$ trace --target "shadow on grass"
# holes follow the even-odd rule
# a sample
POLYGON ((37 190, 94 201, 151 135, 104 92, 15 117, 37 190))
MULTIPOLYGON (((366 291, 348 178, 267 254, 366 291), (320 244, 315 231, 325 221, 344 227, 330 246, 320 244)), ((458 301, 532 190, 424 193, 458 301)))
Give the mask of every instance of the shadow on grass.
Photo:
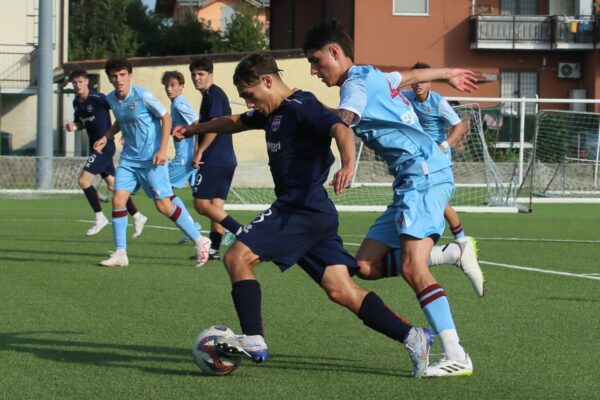
MULTIPOLYGON (((58 331, 29 331, 27 332, 16 332, 0 333, 0 352, 13 352, 27 354, 57 363, 80 364, 112 368, 138 369, 143 372, 160 375, 181 376, 198 376, 210 378, 193 367, 191 349, 172 347, 129 344, 106 343, 77 340, 74 336, 86 334, 82 332, 58 331), (175 363, 188 365, 187 369, 155 367, 144 363, 175 363), (53 338, 43 338, 49 335, 53 338)), ((315 356, 308 354, 301 356, 275 353, 267 363, 258 367, 262 369, 321 371, 376 375, 377 376, 410 377, 408 371, 390 368, 383 369, 367 367, 359 363, 360 359, 351 359, 336 357, 315 356)), ((244 366, 253 365, 247 359, 244 366)))

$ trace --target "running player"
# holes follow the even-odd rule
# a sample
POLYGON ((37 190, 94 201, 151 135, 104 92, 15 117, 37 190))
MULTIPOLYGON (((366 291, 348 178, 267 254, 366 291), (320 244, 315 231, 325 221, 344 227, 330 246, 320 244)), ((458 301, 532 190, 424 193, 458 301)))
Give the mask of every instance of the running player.
MULTIPOLYGON (((93 183, 94 177, 99 174, 105 181, 110 191, 114 190, 114 180, 115 170, 113 162, 113 156, 115 152, 115 145, 113 140, 109 141, 102 155, 92 150, 93 143, 106 133, 111 125, 111 120, 108 103, 105 95, 94 91, 90 91, 88 74, 86 70, 76 69, 71 72, 69 77, 76 95, 73 101, 74 115, 73 122, 66 123, 66 131, 73 132, 85 128, 88 136, 90 156, 84 165, 78 180, 78 184, 82 189, 91 207, 95 213, 95 223, 85 234, 89 236, 97 234, 110 223, 102 211, 99 195, 93 183)), ((127 210, 134 220, 134 231, 133 238, 139 237, 142 233, 147 217, 141 214, 131 198, 127 198, 126 206, 127 210)))
POLYGON ((178 227, 194 241, 197 254, 197 266, 201 266, 207 261, 210 240, 201 236, 187 210, 172 203, 170 197, 173 193, 169 179, 167 165, 167 149, 171 128, 171 118, 161 103, 146 89, 132 85, 132 65, 129 60, 122 58, 112 58, 105 63, 105 71, 115 90, 106 97, 115 116, 116 120, 106 134, 95 142, 94 148, 99 154, 120 130, 125 140, 115 181, 115 193, 113 197, 113 229, 116 249, 109 259, 101 261, 100 265, 107 267, 128 265, 126 246, 127 214, 124 206, 128 197, 141 186, 148 197, 152 198, 158 211, 173 220, 178 227))
POLYGON ((336 113, 353 128, 355 134, 387 163, 389 171, 395 178, 393 185, 394 196, 392 202, 370 229, 358 250, 357 257, 361 277, 367 277, 374 271, 379 274, 386 269, 400 270, 404 278, 414 291, 427 319, 442 343, 445 358, 427 369, 424 376, 471 375, 473 370, 471 359, 460 343, 446 294, 429 270, 428 265, 432 249, 444 230, 443 210, 454 193, 454 183, 450 161, 428 135, 424 133, 409 102, 399 90, 399 86, 418 82, 444 79, 460 90, 469 91, 475 88, 475 76, 469 71, 454 69, 413 70, 402 74, 395 72, 386 74, 370 65, 355 66, 353 60, 353 41, 336 20, 320 22, 306 34, 303 48, 310 65, 311 74, 316 75, 328 86, 340 86, 340 104, 336 113), (399 250, 400 258, 395 258, 393 250, 399 250))
POLYGON ((264 340, 261 310, 261 289, 253 270, 262 261, 273 261, 283 271, 297 263, 306 273, 326 291, 330 299, 354 312, 367 326, 404 344, 413 361, 413 376, 420 377, 426 368, 431 340, 430 332, 426 329, 412 326, 391 311, 376 294, 357 286, 350 276, 357 271, 356 260, 345 250, 338 232, 338 214, 323 185, 334 161, 331 149, 332 136, 340 150, 342 165, 331 183, 336 193, 342 193, 354 173, 354 140, 351 130, 334 114, 326 109, 311 93, 290 89, 281 79, 275 59, 269 53, 259 52, 246 57, 235 67, 234 82, 240 95, 251 110, 244 114, 219 118, 203 124, 177 128, 175 134, 183 136, 206 132, 232 133, 253 129, 264 129, 271 173, 274 181, 277 200, 243 229, 223 258, 232 282, 232 296, 243 334, 235 338, 219 340, 217 344, 222 352, 246 354, 258 363, 268 359, 268 348, 264 340))

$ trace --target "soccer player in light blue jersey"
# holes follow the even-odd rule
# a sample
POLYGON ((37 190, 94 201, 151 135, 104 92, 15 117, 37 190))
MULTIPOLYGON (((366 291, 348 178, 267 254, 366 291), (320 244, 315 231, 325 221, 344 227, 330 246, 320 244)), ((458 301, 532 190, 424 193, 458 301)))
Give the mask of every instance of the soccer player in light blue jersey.
POLYGON ((444 231, 443 210, 454 193, 454 181, 450 161, 435 142, 424 132, 410 103, 400 91, 400 87, 421 81, 446 80, 454 87, 463 91, 472 91, 475 87, 476 78, 472 72, 459 69, 433 69, 385 73, 372 66, 356 66, 353 61, 353 41, 338 22, 329 20, 319 23, 306 34, 303 49, 310 64, 310 71, 327 85, 340 87, 340 104, 336 113, 354 129, 354 133, 358 136, 387 163, 389 171, 394 177, 392 202, 370 229, 357 254, 361 277, 368 277, 373 272, 378 273, 391 267, 400 268, 404 278, 414 291, 426 317, 441 341, 444 353, 442 360, 428 367, 423 376, 441 376, 471 375, 473 370, 471 359, 460 343, 446 294, 429 270, 428 265, 433 246, 444 231), (399 266, 392 250, 400 250, 399 266))
POLYGON ((107 95, 107 99, 116 120, 106 134, 95 142, 94 149, 101 154, 108 141, 113 139, 120 130, 125 141, 115 179, 115 193, 113 197, 113 230, 116 249, 108 259, 101 261, 100 265, 105 267, 128 266, 126 247, 127 213, 125 204, 130 195, 142 187, 147 196, 153 199, 157 210, 174 221, 177 226, 194 241, 197 254, 197 266, 201 266, 207 261, 210 240, 201 236, 187 210, 183 207, 175 205, 169 198, 173 194, 167 167, 167 150, 171 127, 171 117, 161 103, 146 89, 132 85, 132 65, 129 60, 121 58, 112 58, 105 63, 105 71, 115 90, 107 95))
MULTIPOLYGON (((431 136, 445 154, 451 159, 451 148, 458 144, 466 131, 465 127, 460 118, 445 99, 439 94, 431 90, 431 82, 420 82, 412 85, 412 91, 403 90, 402 92, 411 103, 418 117, 424 132, 431 136), (447 136, 446 130, 450 128, 450 132, 447 136)), ((460 241, 472 240, 474 248, 476 246, 473 238, 465 235, 459 216, 452 206, 449 203, 444 210, 444 216, 449 225, 451 231, 455 238, 460 241)), ((417 62, 412 68, 413 70, 431 68, 427 63, 417 62)))

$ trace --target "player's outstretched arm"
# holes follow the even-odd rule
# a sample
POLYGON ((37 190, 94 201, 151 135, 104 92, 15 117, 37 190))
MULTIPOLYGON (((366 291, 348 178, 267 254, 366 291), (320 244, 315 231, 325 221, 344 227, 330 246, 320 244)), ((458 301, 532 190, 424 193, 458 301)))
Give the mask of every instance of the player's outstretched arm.
POLYGON ((241 119, 241 115, 237 115, 232 115, 216 118, 208 122, 189 125, 184 125, 176 126, 173 130, 173 136, 179 140, 184 139, 193 135, 198 134, 214 133, 219 134, 231 134, 251 129, 242 123, 241 119))
POLYGON ((448 68, 428 68, 426 69, 416 69, 402 72, 402 81, 400 85, 402 87, 420 82, 439 81, 446 81, 453 87, 463 92, 471 92, 477 88, 477 75, 472 71, 464 69, 448 68))
POLYGON ((339 123, 332 126, 331 131, 331 135, 335 140, 340 154, 341 162, 341 168, 334 174, 333 179, 329 185, 333 187, 336 194, 341 194, 351 181, 355 171, 355 142, 354 135, 351 129, 344 124, 339 123))

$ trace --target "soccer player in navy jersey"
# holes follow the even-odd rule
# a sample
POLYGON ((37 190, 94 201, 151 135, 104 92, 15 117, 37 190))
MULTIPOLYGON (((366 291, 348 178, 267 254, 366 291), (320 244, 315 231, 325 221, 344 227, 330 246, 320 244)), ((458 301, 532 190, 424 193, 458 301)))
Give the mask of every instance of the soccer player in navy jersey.
POLYGON ((244 114, 227 116, 196 125, 175 128, 174 134, 179 137, 210 132, 233 133, 254 129, 264 129, 271 173, 275 186, 276 201, 244 228, 223 258, 232 283, 232 297, 240 322, 243 335, 218 341, 217 346, 222 352, 244 354, 261 363, 268 358, 268 348, 264 340, 261 310, 261 289, 253 270, 261 261, 272 261, 283 271, 297 263, 312 279, 324 289, 331 300, 351 310, 369 327, 404 344, 410 355, 413 366, 413 377, 421 377, 427 365, 432 338, 429 329, 415 327, 392 312, 375 293, 357 286, 350 276, 358 271, 356 261, 344 248, 342 240, 338 233, 338 216, 334 204, 328 197, 324 184, 334 160, 330 145, 333 137, 340 152, 341 169, 335 172, 331 184, 336 194, 342 193, 354 174, 355 150, 353 134, 342 120, 323 106, 312 93, 290 89, 281 79, 275 59, 269 53, 259 52, 247 56, 237 65, 233 79, 239 93, 251 110, 244 114))
MULTIPOLYGON (((193 161, 194 167, 198 169, 193 189, 194 205, 198 213, 211 219, 211 225, 209 237, 212 242, 208 260, 220 260, 220 247, 224 232, 224 227, 235 235, 242 226, 225 212, 224 205, 229 193, 237 162, 231 135, 218 135, 214 133, 207 133, 198 137, 198 145, 193 161)), ((213 62, 208 58, 203 57, 193 59, 189 66, 192 81, 196 89, 201 93, 202 97, 199 114, 201 123, 223 116, 231 115, 231 110, 228 98, 224 91, 213 82, 213 62)))
MULTIPOLYGON (((448 102, 439 94, 431 90, 431 82, 421 82, 411 85, 413 91, 403 90, 402 93, 411 103, 418 117, 424 132, 431 136, 445 154, 452 160, 451 148, 457 145, 466 131, 464 124, 448 102), (446 133, 448 127, 450 132, 446 133)), ((476 243, 474 238, 466 236, 458 214, 449 203, 444 210, 444 216, 449 225, 451 231, 457 241, 465 241, 469 240, 473 242, 473 247, 476 248, 476 243)), ((411 69, 424 69, 431 67, 425 63, 419 62, 413 65, 411 69)))
MULTIPOLYGON (((357 253, 357 260, 360 267, 359 276, 369 278, 385 276, 385 271, 398 270, 414 291, 427 319, 440 339, 445 357, 425 370, 425 377, 440 376, 471 375, 473 370, 472 361, 460 342, 446 294, 428 268, 433 247, 444 231, 443 210, 454 193, 454 181, 450 161, 435 142, 422 129, 410 103, 400 91, 401 85, 408 85, 422 81, 446 80, 454 87, 463 91, 472 91, 476 86, 473 72, 460 69, 432 69, 385 73, 369 65, 361 66, 353 65, 353 41, 336 20, 321 21, 306 34, 303 50, 310 64, 310 71, 327 85, 340 87, 340 104, 336 112, 372 150, 385 161, 391 174, 395 177, 392 187, 394 194, 392 202, 369 230, 357 253)), ((469 263, 460 264, 480 295, 483 295, 483 278, 475 256, 469 263)))
MULTIPOLYGON (((90 91, 88 74, 86 70, 76 69, 70 73, 69 78, 77 97, 73 101, 74 115, 73 122, 66 123, 66 131, 73 132, 85 128, 89 139, 90 155, 84 166, 78 179, 78 184, 82 189, 91 207, 95 213, 95 224, 85 234, 89 236, 97 234, 110 223, 102 211, 98 193, 93 183, 94 176, 99 174, 105 181, 110 190, 114 190, 114 179, 115 171, 113 160, 115 149, 114 141, 109 141, 102 155, 93 151, 92 147, 94 142, 106 133, 111 125, 111 120, 108 103, 105 95, 94 91, 90 91)), ((126 205, 127 210, 134 220, 134 231, 133 238, 139 237, 142 233, 147 217, 140 213, 132 199, 128 197, 126 205)))
POLYGON ((128 197, 141 186, 148 197, 153 199, 157 210, 172 220, 195 244, 197 256, 197 267, 201 266, 207 261, 210 240, 201 236, 185 207, 174 205, 170 198, 173 194, 167 167, 167 150, 171 129, 171 117, 164 107, 151 92, 141 87, 132 85, 132 65, 129 60, 122 58, 112 58, 105 63, 105 71, 115 90, 107 95, 107 99, 116 120, 107 133, 95 142, 94 148, 99 154, 116 134, 121 131, 125 141, 115 179, 115 193, 113 197, 113 229, 116 249, 108 259, 101 261, 99 265, 107 267, 127 266, 129 262, 126 251, 127 214, 124 206, 128 197))

